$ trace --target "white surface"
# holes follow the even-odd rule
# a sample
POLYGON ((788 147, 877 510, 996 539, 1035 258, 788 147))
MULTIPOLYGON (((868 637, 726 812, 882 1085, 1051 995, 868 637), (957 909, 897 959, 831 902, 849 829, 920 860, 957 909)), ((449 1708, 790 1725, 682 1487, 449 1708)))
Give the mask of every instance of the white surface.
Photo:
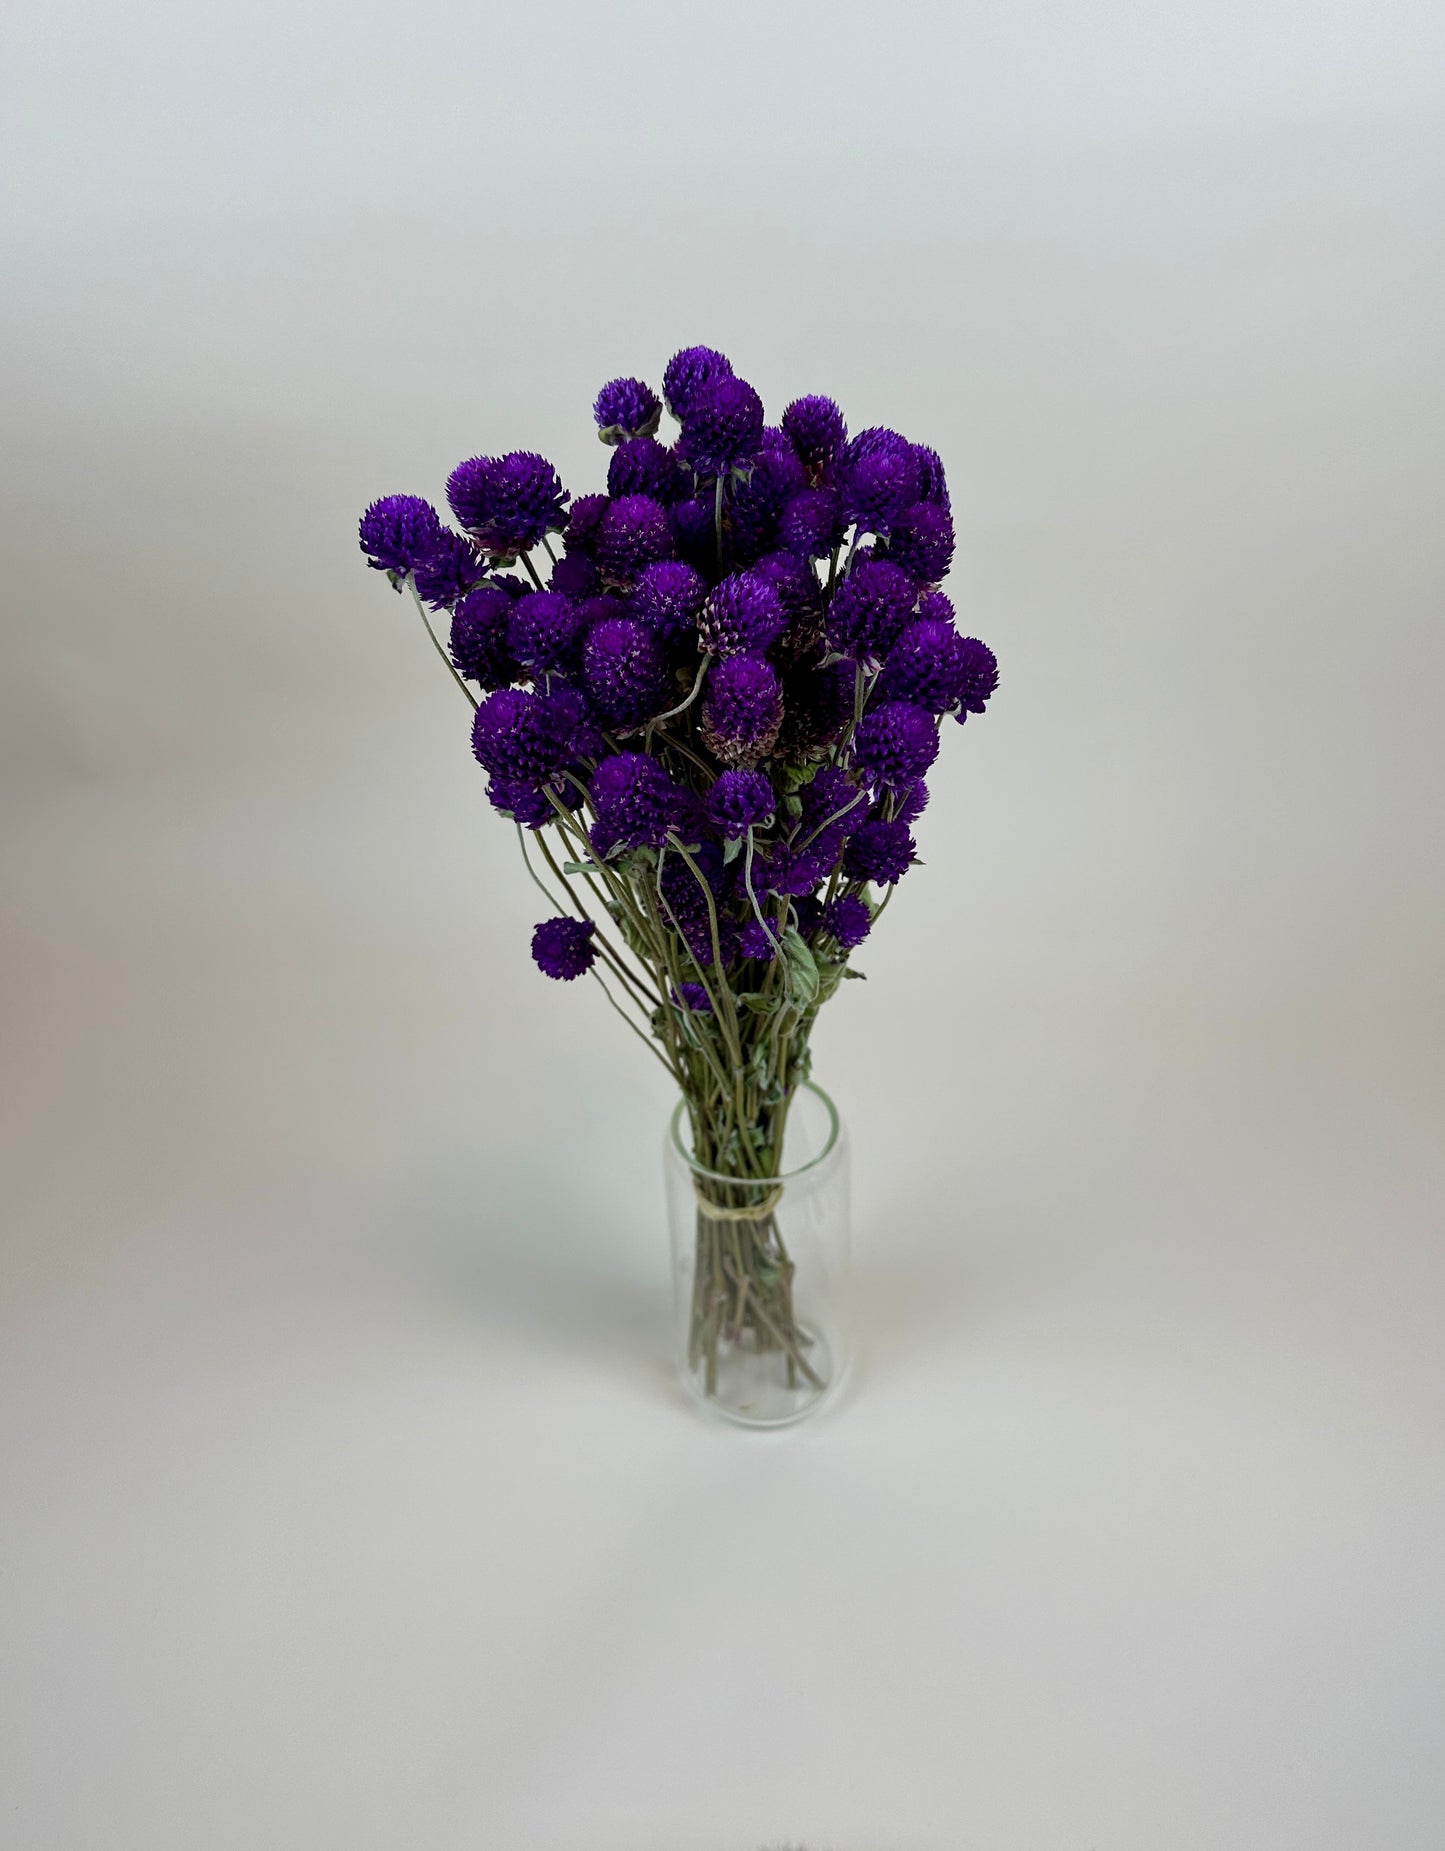
POLYGON ((13 281, 1 311, 12 393, 4 473, 6 1221, 0 1335, 0 1841, 18 1851, 745 1851, 789 1838, 846 1851, 1428 1851, 1445 1843, 1442 1102, 1440 19, 1426 9, 1273 6, 1179 14, 813 9, 369 13, 44 10, 9 48, 13 281), (659 1149, 667 1097, 598 998, 535 979, 524 952, 535 904, 465 752, 465 713, 400 604, 353 562, 351 523, 371 494, 439 483, 473 449, 535 443, 583 490, 604 465, 585 420, 595 386, 700 337, 724 344, 768 397, 834 389, 856 425, 895 421, 944 451, 961 519, 960 605, 1004 667, 995 710, 949 740, 915 873, 818 1037, 817 1067, 852 1127, 865 1326, 860 1374, 837 1413, 786 1436, 739 1435, 698 1421, 669 1379, 659 1149))

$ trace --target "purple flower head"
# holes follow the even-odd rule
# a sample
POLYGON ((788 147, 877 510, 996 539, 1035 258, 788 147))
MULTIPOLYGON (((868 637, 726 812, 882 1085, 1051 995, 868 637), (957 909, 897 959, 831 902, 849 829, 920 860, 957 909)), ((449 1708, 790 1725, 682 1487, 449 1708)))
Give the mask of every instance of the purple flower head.
POLYGON ((819 830, 835 832, 838 839, 865 820, 868 807, 867 796, 841 767, 824 765, 801 790, 802 814, 800 824, 800 836, 805 838, 819 830))
POLYGON ((770 664, 755 655, 737 654, 715 664, 709 673, 702 715, 702 735, 709 749, 728 765, 751 766, 768 753, 777 737, 782 719, 782 696, 777 677, 770 664))
POLYGON ((796 928, 802 936, 809 937, 820 928, 823 922, 824 911, 822 902, 810 895, 800 895, 794 898, 793 911, 796 928))
POLYGON ((413 569, 417 595, 432 609, 451 608, 486 577, 486 564, 473 542, 449 529, 442 529, 440 540, 425 558, 417 561, 413 569))
POLYGON ((699 475, 714 476, 727 472, 734 464, 756 453, 763 425, 763 410, 760 398, 751 385, 729 374, 714 380, 694 393, 682 418, 682 449, 693 468, 699 475))
POLYGON ((702 1013, 711 1013, 712 1005, 706 988, 702 983, 685 982, 673 988, 671 998, 675 1004, 686 1011, 702 1013))
POLYGON ((521 668, 508 646, 508 620, 515 605, 507 593, 495 585, 484 585, 466 595, 458 604, 452 619, 450 642, 452 660, 461 677, 477 682, 484 690, 494 691, 520 678, 521 668))
POLYGON ((845 512, 863 530, 885 535, 899 522, 904 512, 920 498, 921 470, 914 447, 895 433, 881 430, 862 433, 849 448, 845 472, 845 512))
POLYGON ((665 505, 670 505, 685 493, 690 484, 679 461, 668 448, 649 437, 625 443, 614 451, 608 468, 608 488, 610 496, 617 500, 632 495, 645 495, 665 505))
POLYGON ((923 618, 907 624, 890 650, 878 687, 885 699, 908 702, 939 715, 954 709, 961 701, 965 668, 965 646, 950 622, 939 618, 923 618))
POLYGON ((852 950, 867 937, 872 925, 872 914, 867 904, 860 897, 845 893, 824 905, 823 923, 826 930, 844 950, 852 950))
POLYGON ((678 812, 681 793, 657 760, 644 753, 622 753, 603 759, 592 776, 589 792, 598 817, 591 836, 602 854, 619 842, 631 847, 661 846, 678 812))
POLYGON ((725 657, 744 653, 761 654, 783 633, 788 621, 775 585, 767 577, 752 570, 732 574, 715 587, 707 599, 697 623, 700 647, 716 656, 725 657))
POLYGON ((926 783, 921 778, 895 794, 896 801, 895 818, 911 828, 926 808, 930 794, 926 783))
POLYGON ((955 621, 955 607, 947 594, 936 588, 927 588, 921 592, 918 603, 918 617, 925 619, 945 621, 951 624, 955 621))
POLYGON ((777 746, 780 755, 791 760, 804 759, 836 742, 853 717, 856 664, 849 658, 819 666, 800 668, 789 673, 784 679, 785 723, 777 746))
POLYGON ((582 648, 583 679, 587 694, 605 724, 632 727, 663 711, 668 704, 666 672, 658 637, 647 624, 629 616, 614 616, 593 624, 582 648))
POLYGON ((834 595, 827 615, 827 638, 830 648, 877 660, 887 654, 912 612, 918 592, 913 580, 899 567, 886 561, 870 559, 859 562, 834 595))
POLYGON ((706 582, 694 568, 680 561, 668 560, 649 565, 640 573, 631 598, 631 613, 650 625, 664 643, 670 646, 692 638, 707 592, 706 582))
POLYGON ((592 596, 600 590, 600 576, 594 561, 584 551, 568 552, 554 566, 548 585, 548 590, 570 597, 582 598, 592 596))
POLYGON ((960 690, 961 707, 956 717, 961 723, 967 713, 983 713, 988 700, 998 686, 998 666, 994 652, 977 638, 965 638, 962 643, 963 663, 960 690))
POLYGON ((492 553, 512 555, 537 545, 549 530, 561 531, 568 521, 564 506, 568 498, 552 464, 535 452, 515 451, 498 458, 477 457, 459 464, 447 481, 447 496, 457 520, 492 553))
POLYGON ((952 509, 943 463, 936 451, 924 445, 915 445, 914 449, 920 466, 920 500, 948 511, 952 509))
POLYGON ((809 558, 827 557, 846 534, 840 499, 835 490, 821 487, 806 489, 791 498, 784 508, 779 523, 779 535, 784 547, 796 554, 809 558))
POLYGON ((770 780, 761 771, 732 769, 723 771, 717 778, 708 796, 707 813, 709 822, 728 840, 744 836, 749 827, 764 823, 775 813, 776 800, 770 780))
POLYGON ((486 786, 486 798, 498 814, 527 828, 537 829, 552 821, 556 813, 545 790, 537 784, 490 778, 486 786))
POLYGON ((594 415, 602 442, 609 444, 619 444, 628 440, 649 438, 657 429, 661 414, 661 402, 646 382, 633 378, 618 378, 603 386, 595 400, 594 415))
POLYGON ((438 516, 430 504, 420 498, 407 495, 391 495, 370 504, 361 518, 358 529, 360 545, 370 567, 403 576, 439 545, 443 530, 438 516))
POLYGON ((954 554, 955 534, 951 515, 947 509, 921 500, 903 513, 901 523, 894 528, 890 540, 890 557, 913 577, 922 583, 935 583, 947 574, 954 554))
POLYGON ((832 460, 842 448, 846 439, 846 424, 841 410, 831 398, 820 396, 806 396, 793 401, 783 413, 781 425, 800 460, 810 470, 816 470, 832 460))
POLYGON ((601 522, 611 504, 610 497, 601 493, 577 498, 570 507, 568 523, 563 531, 564 539, 568 547, 589 551, 595 547, 601 522))
POLYGON ((925 708, 893 699, 867 713, 854 734, 853 753, 856 764, 877 784, 896 786, 912 783, 931 767, 940 747, 934 718, 925 708))
POLYGON ((595 926, 592 921, 559 916, 536 925, 531 942, 533 959, 545 975, 555 980, 571 981, 591 970, 597 954, 593 939, 595 926))
POLYGON ((820 590, 810 563, 795 553, 779 551, 762 556, 752 569, 755 574, 771 583, 778 595, 788 626, 783 639, 783 653, 791 663, 809 659, 820 652, 823 612, 820 590))
POLYGON ((754 915, 744 923, 740 935, 740 952, 745 957, 763 962, 771 962, 776 955, 778 934, 754 915))
POLYGON ((844 854, 843 869, 845 874, 855 880, 870 881, 879 886, 891 886, 901 879, 913 861, 916 846, 906 824, 901 821, 874 820, 866 823, 850 838, 844 854))
POLYGON ((474 755, 492 777, 506 784, 539 783, 566 767, 575 755, 584 724, 580 701, 571 690, 560 690, 550 695, 507 687, 490 694, 479 705, 474 719, 472 739, 474 755))
POLYGON ((514 657, 535 674, 550 673, 567 673, 576 668, 585 619, 577 602, 557 592, 543 591, 523 596, 512 603, 507 639, 514 657))
POLYGON ((655 499, 641 494, 626 496, 611 503, 601 521, 596 544, 597 559, 605 576, 617 584, 630 584, 647 565, 668 557, 673 551, 672 529, 667 510, 655 499))
POLYGON ((671 358, 664 372, 663 388, 668 407, 676 419, 682 421, 698 392, 714 380, 732 375, 733 369, 730 361, 721 353, 703 346, 682 349, 671 358))

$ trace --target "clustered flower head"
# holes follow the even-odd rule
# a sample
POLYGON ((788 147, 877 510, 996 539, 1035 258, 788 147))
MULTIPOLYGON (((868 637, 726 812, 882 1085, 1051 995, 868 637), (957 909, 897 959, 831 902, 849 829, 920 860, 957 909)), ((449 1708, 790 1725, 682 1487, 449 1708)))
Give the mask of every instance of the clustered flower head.
POLYGON ((607 453, 606 489, 571 497, 549 459, 528 449, 469 457, 445 481, 453 528, 421 497, 389 494, 365 509, 358 531, 365 562, 449 624, 449 659, 475 707, 471 740, 492 808, 547 844, 556 879, 571 882, 580 913, 605 890, 611 919, 558 916, 536 926, 532 956, 545 975, 566 982, 591 972, 604 944, 609 970, 652 929, 664 935, 650 989, 661 1016, 692 1017, 690 1037, 720 1035, 742 995, 813 1009, 869 934, 883 896, 910 870, 943 720, 982 715, 998 683, 997 659, 982 640, 963 634, 942 583, 957 539, 944 467, 936 451, 882 425, 851 434, 841 406, 821 393, 793 397, 770 422, 758 392, 718 350, 698 344, 675 352, 657 383, 620 375, 597 391, 592 416, 607 453))

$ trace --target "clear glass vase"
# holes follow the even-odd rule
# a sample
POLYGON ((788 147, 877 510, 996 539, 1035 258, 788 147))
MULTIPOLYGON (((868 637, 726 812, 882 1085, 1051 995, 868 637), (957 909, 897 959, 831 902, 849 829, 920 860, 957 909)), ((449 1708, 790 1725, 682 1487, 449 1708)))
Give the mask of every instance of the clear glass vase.
POLYGON ((671 1118, 663 1153, 673 1269, 678 1364, 686 1388, 703 1406, 738 1424, 757 1428, 787 1425, 815 1412, 838 1390, 847 1366, 843 1304, 850 1254, 850 1185, 846 1135, 833 1101, 820 1088, 807 1081, 799 1087, 788 1111, 780 1175, 742 1178, 701 1166, 692 1153, 687 1105, 681 1100, 671 1118))

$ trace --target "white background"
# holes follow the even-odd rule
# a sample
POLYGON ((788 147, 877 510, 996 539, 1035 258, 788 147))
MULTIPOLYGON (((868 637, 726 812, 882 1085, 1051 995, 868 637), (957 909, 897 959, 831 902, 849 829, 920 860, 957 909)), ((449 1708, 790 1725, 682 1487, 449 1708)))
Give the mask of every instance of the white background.
POLYGON ((1445 22, 1428 4, 773 5, 50 5, 3 27, 3 685, 6 1172, 0 1358, 0 1838, 10 1851, 747 1851, 788 1838, 842 1851, 1437 1851, 1445 1841, 1442 1139, 1442 554, 1445 22), (466 712, 406 608, 356 556, 354 519, 381 492, 437 493, 459 457, 525 445, 551 455, 576 493, 601 484, 591 396, 694 340, 722 345, 776 411, 807 390, 942 450, 960 524, 956 601, 1003 665, 990 714, 948 737, 914 872, 817 1035, 817 1068, 853 1127, 864 1349, 850 1398, 811 1429, 758 1438, 701 1423, 669 1379, 658 1149, 666 1092, 593 991, 544 984, 526 956, 537 905, 467 750, 466 712))

